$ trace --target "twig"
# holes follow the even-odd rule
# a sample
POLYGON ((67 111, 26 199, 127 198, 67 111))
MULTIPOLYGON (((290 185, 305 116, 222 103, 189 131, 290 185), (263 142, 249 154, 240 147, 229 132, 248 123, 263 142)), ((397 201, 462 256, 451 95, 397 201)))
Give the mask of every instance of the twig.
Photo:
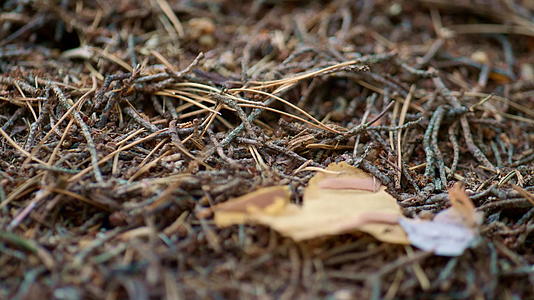
POLYGON ((48 107, 52 106, 49 100, 41 110, 40 109, 39 115, 36 121, 32 123, 31 127, 30 125, 30 130, 28 134, 24 148, 28 152, 33 146, 38 128, 43 127, 43 123, 48 115, 49 111, 48 107))
POLYGON ((399 59, 398 58, 394 60, 397 64, 409 73, 417 76, 423 78, 432 78, 438 76, 438 74, 435 70, 429 69, 431 70, 420 70, 410 66, 403 62, 399 59))
POLYGON ((501 154, 496 143, 493 141, 491 141, 490 145, 494 155, 497 165, 497 167, 502 167, 503 165, 502 161, 501 154))
POLYGON ((390 186, 391 182, 391 181, 390 177, 382 172, 373 164, 364 158, 361 163, 361 165, 362 169, 370 173, 379 180, 382 184, 386 186, 390 186))
POLYGON ((500 209, 521 208, 527 208, 532 206, 532 204, 528 199, 522 198, 517 198, 513 199, 509 199, 501 200, 490 202, 481 206, 476 209, 479 211, 485 211, 499 208, 500 209))
POLYGON ((130 62, 132 67, 135 67, 138 63, 137 57, 135 51, 135 44, 136 40, 134 35, 129 33, 127 42, 128 48, 128 54, 130 57, 130 62))
POLYGON ((172 73, 170 75, 176 79, 182 79, 184 75, 188 74, 195 66, 199 64, 200 60, 204 58, 204 55, 201 51, 192 62, 184 69, 178 72, 172 73))
POLYGON ((396 102, 395 100, 391 100, 387 105, 379 114, 369 121, 368 120, 367 124, 370 125, 374 123, 379 120, 379 119, 383 117, 383 116, 396 102))
MULTIPOLYGON (((397 184, 397 188, 400 188, 400 182, 402 178, 402 144, 401 146, 402 138, 402 129, 397 130, 397 141, 396 145, 397 147, 396 151, 397 155, 397 166, 399 171, 397 184)), ((412 98, 415 90, 415 85, 412 85, 405 99, 399 116, 399 120, 398 125, 403 126, 405 121, 407 112, 412 98)))
POLYGON ((367 280, 367 284, 370 285, 372 293, 370 299, 376 300, 380 299, 381 283, 382 277, 387 274, 390 273, 396 269, 400 268, 409 264, 417 262, 426 258, 432 255, 432 252, 419 252, 413 255, 401 257, 394 261, 384 266, 370 276, 367 280))
POLYGON ((210 139, 216 148, 216 151, 218 155, 230 165, 235 167, 239 167, 239 163, 235 160, 227 156, 217 140, 215 136, 215 135, 211 129, 207 129, 207 132, 210 139))
POLYGON ((12 115, 8 120, 1 128, 5 131, 11 126, 12 126, 17 119, 22 115, 25 110, 25 107, 19 107, 12 115))
MULTIPOLYGON (((464 134, 464 137, 469 150, 478 161, 488 168, 492 170, 497 170, 493 165, 487 158, 484 154, 475 144, 472 137, 469 124, 466 116, 461 116, 460 121, 464 134)), ((441 78, 437 77, 433 78, 433 82, 439 90, 440 93, 451 103, 453 107, 458 108, 462 107, 459 101, 444 84, 441 78)))
POLYGON ((141 117, 134 108, 129 105, 126 105, 123 109, 123 110, 128 116, 132 117, 133 120, 148 130, 153 133, 159 131, 159 128, 153 124, 141 117))
MULTIPOLYGON (((100 183, 104 182, 100 169, 98 165, 98 156, 95 145, 93 139, 91 135, 90 129, 87 125, 83 120, 78 110, 75 109, 71 111, 74 118, 80 127, 85 138, 87 143, 87 147, 91 157, 91 163, 93 168, 93 172, 96 180, 100 183)), ((59 100, 61 105, 67 110, 71 108, 71 105, 59 87, 55 84, 51 83, 52 90, 55 93, 59 100)))
MULTIPOLYGON (((227 135, 220 143, 220 147, 225 147, 229 144, 243 131, 245 127, 244 123, 242 123, 236 127, 230 132, 227 135)), ((253 122, 261 113, 264 109, 256 108, 251 112, 247 118, 247 122, 253 122)), ((216 151, 216 147, 211 147, 204 151, 203 157, 208 157, 212 155, 216 151)), ((267 106, 271 104, 274 100, 273 98, 269 98, 263 102, 262 106, 267 106)))
POLYGON ((439 106, 436 110, 435 114, 437 115, 434 121, 432 128, 432 134, 431 139, 432 151, 436 158, 436 162, 438 169, 441 181, 442 187, 436 184, 436 188, 438 189, 447 187, 446 170, 445 164, 443 160, 443 157, 438 145, 438 135, 441 123, 445 112, 443 106, 439 106))
MULTIPOLYGON (((376 100, 378 94, 374 93, 371 96, 367 97, 366 102, 366 109, 360 123, 360 125, 365 123, 370 113, 372 105, 373 107, 376 100)), ((354 144, 353 151, 353 159, 356 159, 357 157, 358 148, 360 140, 360 135, 357 135, 356 140, 354 144)))
POLYGON ((40 90, 36 88, 21 80, 16 79, 9 77, 4 76, 0 76, 0 84, 5 84, 14 86, 18 86, 24 91, 33 94, 37 94, 41 91, 40 90))
POLYGON ((531 154, 527 156, 522 159, 518 160, 509 164, 510 167, 516 167, 529 163, 534 160, 534 153, 531 154))
POLYGON ((444 39, 440 38, 433 42, 426 54, 420 59, 418 59, 417 64, 417 68, 420 68, 428 64, 436 54, 443 45, 445 41, 444 39))
POLYGON ((106 77, 102 86, 95 94, 93 98, 93 110, 98 110, 105 100, 104 95, 109 88, 111 84, 113 81, 122 80, 127 78, 131 76, 131 73, 120 73, 122 74, 117 74, 111 75, 106 77))
POLYGON ((49 18, 44 14, 39 14, 29 22, 14 32, 10 35, 4 38, 0 41, 0 46, 2 46, 8 44, 22 36, 30 31, 42 26, 46 21, 49 18))
POLYGON ((239 118, 240 118, 245 129, 248 133, 253 139, 256 139, 256 135, 253 128, 251 123, 247 118, 247 116, 243 110, 236 102, 236 101, 231 98, 221 94, 212 94, 210 95, 219 101, 220 101, 229 107, 235 110, 239 118))
POLYGON ((17 150, 19 151, 27 157, 35 161, 44 165, 47 165, 47 163, 39 159, 30 153, 25 150, 16 143, 1 127, 0 130, 0 135, 2 135, 8 142, 12 146, 17 150))
POLYGON ((169 122, 169 131, 171 138, 172 144, 177 148, 184 154, 193 160, 199 163, 204 166, 208 169, 208 170, 213 168, 207 164, 203 161, 190 153, 184 146, 178 135, 178 131, 176 129, 176 120, 173 120, 169 122))
POLYGON ((458 165, 459 157, 459 146, 458 141, 456 137, 456 130, 458 122, 454 122, 449 128, 448 131, 449 139, 453 147, 453 159, 451 167, 450 166, 449 176, 453 176, 453 175, 456 171, 458 165))
POLYGON ((396 131, 405 129, 413 127, 416 125, 420 124, 424 119, 424 117, 421 117, 413 121, 408 122, 401 126, 371 126, 364 129, 362 127, 362 130, 376 131, 396 131))

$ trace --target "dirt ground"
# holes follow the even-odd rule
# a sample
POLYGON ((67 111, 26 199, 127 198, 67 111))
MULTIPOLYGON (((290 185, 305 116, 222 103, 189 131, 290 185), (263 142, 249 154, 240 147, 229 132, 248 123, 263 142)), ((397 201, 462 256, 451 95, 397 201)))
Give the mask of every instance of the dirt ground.
POLYGON ((0 299, 534 299, 534 3, 529 0, 312 1, 282 0, 230 1, 116 0, 4 0, 0 7, 0 299), (267 227, 248 224, 220 228, 214 223, 211 206, 272 185, 288 185, 293 193, 292 201, 301 205, 304 190, 313 174, 334 162, 346 162, 375 176, 396 199, 406 217, 428 218, 450 206, 446 189, 461 180, 478 211, 484 214, 477 241, 459 257, 443 257, 412 247, 381 242, 363 233, 353 232, 296 242, 267 227))

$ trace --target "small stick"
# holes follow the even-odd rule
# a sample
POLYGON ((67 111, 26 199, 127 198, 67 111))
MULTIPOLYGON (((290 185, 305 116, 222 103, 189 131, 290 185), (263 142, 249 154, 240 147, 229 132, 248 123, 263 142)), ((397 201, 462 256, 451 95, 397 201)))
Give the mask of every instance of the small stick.
POLYGON ((38 15, 34 18, 34 19, 27 23, 23 26, 8 36, 4 38, 0 41, 0 46, 3 46, 8 44, 17 39, 23 35, 35 29, 40 27, 47 21, 48 17, 46 14, 42 13, 38 15))
POLYGON ((448 129, 449 139, 453 147, 453 161, 451 167, 450 166, 449 176, 452 176, 456 171, 459 159, 459 146, 458 141, 456 137, 456 130, 458 122, 454 122, 448 129))
POLYGON ((404 87, 401 86, 391 80, 389 80, 383 76, 373 72, 367 72, 362 74, 365 74, 372 79, 376 81, 384 84, 389 87, 394 91, 398 92, 402 97, 407 98, 408 94, 404 87))
MULTIPOLYGON (((433 153, 434 153, 437 159, 436 161, 441 181, 443 188, 447 188, 447 182, 446 175, 445 164, 443 160, 443 156, 439 148, 438 143, 438 135, 441 123, 443 119, 445 112, 443 106, 439 106, 436 111, 437 116, 435 118, 432 130, 431 143, 433 149, 433 153)), ((438 189, 440 187, 436 186, 438 189)))
MULTIPOLYGON (((534 153, 531 154, 527 156, 522 159, 521 159, 509 164, 510 167, 515 167, 523 165, 529 163, 534 160, 534 153)), ((511 146, 510 149, 512 149, 511 146)), ((511 154, 510 157, 511 159, 511 154)))
POLYGON ((32 210, 38 206, 40 204, 41 200, 45 199, 51 193, 50 189, 46 188, 46 189, 41 190, 35 194, 35 196, 27 206, 23 209, 12 219, 7 228, 10 231, 14 229, 30 214, 32 210))
MULTIPOLYGON (((481 150, 475 145, 470 129, 469 123, 465 115, 460 117, 460 121, 466 142, 468 148, 475 158, 483 165, 492 170, 497 170, 493 165, 487 158, 481 150)), ((461 108, 462 106, 459 101, 445 85, 440 77, 436 77, 432 79, 441 94, 456 108, 461 108)))
POLYGON ((5 84, 15 86, 19 86, 23 91, 28 92, 32 94, 37 94, 41 91, 40 90, 21 80, 16 79, 9 77, 4 76, 0 76, 0 84, 5 84))
POLYGON ((430 61, 444 44, 445 40, 441 38, 439 38, 433 42, 428 51, 419 61, 418 59, 417 67, 419 68, 424 66, 428 64, 430 61))
POLYGON ((175 72, 171 73, 171 76, 177 79, 182 79, 182 77, 189 73, 193 68, 194 67, 199 64, 200 60, 205 57, 204 56, 203 52, 200 52, 194 60, 184 69, 178 72, 175 72))
POLYGON ((23 107, 19 107, 12 115, 8 120, 1 128, 2 130, 6 131, 9 127, 13 125, 16 120, 22 115, 25 110, 25 108, 23 107))
POLYGON ((372 174, 375 177, 384 185, 389 186, 391 183, 390 177, 387 175, 383 173, 373 164, 364 158, 361 163, 361 166, 363 170, 368 172, 372 174))
POLYGON ((247 116, 241 107, 232 98, 224 96, 225 95, 219 94, 212 94, 212 95, 216 100, 220 101, 229 107, 235 110, 238 116, 241 120, 244 125, 245 130, 247 131, 252 138, 256 139, 256 135, 254 131, 251 123, 247 118, 247 116))
MULTIPOLYGON (((220 147, 226 147, 230 143, 244 130, 245 126, 243 122, 233 129, 220 143, 220 147)), ((253 122, 264 110, 260 108, 256 108, 251 112, 247 118, 247 122, 253 122)), ((216 147, 212 147, 203 152, 203 156, 208 157, 212 155, 216 151, 216 147)), ((269 98, 261 105, 266 107, 271 104, 274 100, 273 98, 269 98)))
POLYGON ((34 160, 35 161, 44 165, 48 165, 47 163, 41 160, 34 156, 30 153, 25 150, 16 143, 1 127, 0 130, 0 135, 2 135, 8 142, 12 146, 30 159, 34 160))
POLYGON ((169 131, 171 138, 172 144, 177 148, 184 154, 193 160, 199 163, 204 166, 209 170, 213 168, 189 152, 184 146, 178 135, 176 128, 176 120, 173 120, 169 122, 169 131))
POLYGON ((169 99, 167 99, 165 98, 167 97, 163 96, 164 105, 165 105, 173 120, 174 119, 178 119, 178 115, 176 111, 176 109, 173 103, 174 102, 169 99))
POLYGON ((503 166, 502 161, 501 155, 497 145, 494 141, 491 141, 490 145, 492 150, 494 154, 495 160, 496 158, 497 167, 501 167, 503 166))
POLYGON ((392 101, 388 103, 388 105, 384 108, 382 112, 381 112, 374 118, 367 122, 368 125, 370 125, 374 123, 380 119, 396 102, 394 99, 392 101))
POLYGON ((406 129, 414 126, 420 123, 424 120, 424 116, 419 118, 413 121, 408 122, 401 126, 374 126, 368 127, 361 130, 383 131, 396 131, 406 129))
POLYGON ((437 116, 438 115, 435 111, 430 120, 427 128, 424 135, 423 139, 423 143, 424 149, 426 156, 426 165, 424 175, 425 177, 430 178, 434 176, 434 155, 433 150, 431 146, 431 136, 433 131, 433 127, 435 123, 435 120, 437 116))
POLYGON ((124 112, 133 119, 139 124, 148 130, 153 133, 158 131, 159 129, 155 125, 144 119, 140 116, 134 108, 129 105, 126 105, 123 109, 124 112))
POLYGON ((130 62, 133 68, 135 66, 138 64, 137 59, 137 57, 135 51, 135 38, 133 34, 130 34, 129 33, 127 42, 128 46, 128 54, 130 57, 130 62))
POLYGON ((163 107, 158 101, 158 97, 154 95, 152 95, 151 98, 152 103, 155 110, 157 112, 163 117, 165 117, 164 105, 163 107))
MULTIPOLYGON (((401 170, 402 172, 405 177, 414 188, 417 193, 421 192, 420 191, 419 187, 416 182, 411 175, 409 171, 410 171, 406 163, 402 161, 401 170)), ((393 151, 391 147, 385 139, 375 131, 371 131, 370 133, 388 152, 392 153, 393 151)), ((370 150, 372 146, 369 142, 365 150, 368 151, 370 150)), ((353 165, 358 166, 360 162, 356 162, 358 163, 353 165)), ((367 155, 367 153, 364 154, 367 155)))
MULTIPOLYGON (((360 124, 362 124, 366 123, 366 121, 370 113, 371 109, 371 108, 374 104, 377 97, 377 93, 374 93, 366 99, 367 101, 366 109, 360 124)), ((356 159, 357 157, 358 148, 360 140, 360 135, 357 135, 353 150, 353 159, 356 159)))
POLYGON ((381 282, 383 277, 388 274, 397 269, 407 265, 415 263, 424 259, 432 255, 432 252, 425 252, 421 251, 413 255, 405 256, 401 257, 390 263, 384 266, 375 272, 367 278, 367 283, 371 288, 372 295, 371 295, 370 299, 381 299, 380 293, 381 289, 381 282))
POLYGON ((508 208, 525 208, 532 207, 532 203, 527 199, 523 198, 516 198, 514 199, 508 199, 490 202, 481 206, 477 208, 477 211, 482 211, 500 208, 501 209, 508 208))
MULTIPOLYGON (((139 144, 160 136, 164 134, 168 134, 168 129, 164 129, 159 131, 142 138, 120 148, 110 153, 101 159, 98 163, 101 164, 113 158, 116 154, 131 148, 139 144)), ((81 178, 93 169, 93 166, 89 166, 74 176, 68 179, 68 182, 73 182, 80 179, 81 178)))
POLYGON ((227 156, 217 140, 215 136, 215 135, 211 129, 207 129, 207 132, 210 139, 214 145, 215 145, 217 154, 225 161, 230 165, 234 167, 239 167, 239 163, 235 160, 227 156))
POLYGON ((409 73, 422 78, 432 78, 437 76, 439 74, 434 70, 420 70, 416 68, 410 66, 403 62, 399 59, 395 59, 396 64, 397 64, 402 68, 409 73))
POLYGON ((93 98, 93 108, 94 110, 98 110, 105 100, 104 97, 105 92, 109 89, 110 86, 113 81, 126 79, 132 75, 131 73, 123 73, 121 74, 117 74, 111 75, 106 77, 102 86, 95 94, 93 98))
POLYGON ((30 125, 30 130, 28 134, 24 148, 28 152, 32 147, 34 143, 37 131, 38 128, 43 126, 43 123, 49 112, 48 106, 50 106, 50 102, 49 100, 41 110, 40 109, 39 115, 36 121, 32 123, 31 127, 30 125))
POLYGON ((279 68, 287 65, 294 60, 299 56, 309 53, 317 53, 316 49, 309 47, 304 47, 296 50, 291 54, 280 64, 279 68))
MULTIPOLYGON (((406 97, 400 112, 398 125, 400 126, 404 125, 405 120, 407 112, 409 108, 413 94, 415 90, 415 85, 412 85, 406 97)), ((402 147, 401 143, 402 139, 402 130, 400 129, 397 133, 397 166, 399 170, 399 173, 397 185, 400 189, 400 183, 402 175, 402 147)))
MULTIPOLYGON (((89 128, 82 118, 78 110, 75 109, 71 112, 74 118, 80 127, 85 138, 87 142, 87 147, 91 157, 91 161, 95 178, 99 183, 104 183, 103 179, 102 174, 98 165, 98 156, 94 142, 89 128)), ((59 87, 55 84, 51 83, 52 90, 55 93, 59 100, 61 105, 67 110, 71 108, 71 106, 63 93, 59 87)))
POLYGON ((421 117, 416 120, 408 122, 401 126, 385 126, 381 125, 377 126, 370 126, 385 114, 390 107, 396 102, 392 100, 385 109, 376 117, 372 120, 365 123, 366 124, 361 124, 352 128, 341 135, 339 135, 333 140, 340 141, 351 136, 358 134, 359 132, 368 130, 371 131, 397 131, 401 129, 405 129, 413 126, 421 122, 425 118, 421 117))

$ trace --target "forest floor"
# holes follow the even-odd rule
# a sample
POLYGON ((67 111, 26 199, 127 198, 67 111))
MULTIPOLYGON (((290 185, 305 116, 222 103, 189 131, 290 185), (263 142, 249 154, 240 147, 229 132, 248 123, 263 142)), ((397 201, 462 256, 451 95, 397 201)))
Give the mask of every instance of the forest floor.
POLYGON ((259 0, 255 1, 87 0, 35 1, 6 0, 0 6, 0 299, 477 299, 534 299, 534 12, 533 2, 496 0, 342 1, 259 0), (384 242, 359 230, 345 231, 298 241, 268 226, 248 222, 221 228, 212 215, 220 203, 271 186, 289 186, 291 202, 301 206, 310 179, 338 161, 365 171, 386 187, 404 217, 429 219, 450 206, 448 190, 460 180, 482 219, 471 246, 458 256, 441 256, 414 246, 384 242))

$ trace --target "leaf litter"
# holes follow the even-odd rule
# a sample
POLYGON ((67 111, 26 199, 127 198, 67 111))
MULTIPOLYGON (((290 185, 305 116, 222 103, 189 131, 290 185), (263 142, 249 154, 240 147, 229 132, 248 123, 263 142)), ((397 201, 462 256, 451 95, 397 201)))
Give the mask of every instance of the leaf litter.
POLYGON ((381 241, 399 244, 409 244, 405 234, 397 223, 398 218, 402 216, 401 210, 396 201, 376 179, 359 169, 342 162, 330 164, 325 170, 334 172, 318 172, 310 181, 304 192, 302 207, 290 202, 289 188, 285 186, 279 186, 263 188, 241 197, 230 200, 214 207, 216 225, 225 226, 250 222, 264 224, 297 241, 357 231, 368 233, 381 241))
MULTIPOLYGON (((447 298, 482 299, 533 298, 534 229, 533 70, 534 9, 528 2, 446 0, 391 1, 363 0, 301 1, 190 1, 168 0, 74 1, 0 0, 0 299, 70 298, 195 299, 259 298, 264 299, 337 298, 342 290, 348 299, 383 299, 447 298), (405 217, 425 219, 449 207, 447 188, 453 180, 464 181, 476 209, 488 215, 478 230, 481 242, 455 258, 438 257, 431 252, 383 242, 361 232, 363 227, 377 224, 378 210, 371 209, 375 219, 355 218, 364 225, 342 223, 354 216, 336 218, 337 234, 328 223, 313 226, 329 228, 324 237, 296 243, 266 226, 216 226, 199 213, 263 186, 275 186, 264 202, 248 208, 273 219, 293 206, 300 213, 304 207, 290 203, 304 198, 303 193, 315 171, 341 160, 376 177, 362 190, 379 193, 378 180, 397 201, 405 217)), ((321 194, 347 193, 357 181, 341 176, 320 181, 321 194)), ((251 221, 245 205, 239 223, 251 221)), ((466 216, 460 227, 477 219, 466 216)), ((324 205, 323 201, 306 201, 313 205, 324 205)))
POLYGON ((421 249, 443 256, 459 256, 478 236, 478 227, 482 221, 482 215, 476 211, 461 182, 457 182, 448 191, 451 207, 440 212, 431 220, 414 219, 403 217, 397 202, 374 177, 357 168, 343 162, 330 164, 324 172, 318 172, 310 181, 304 192, 302 207, 290 202, 291 194, 288 186, 277 186, 261 188, 253 192, 217 205, 213 208, 215 222, 220 228, 236 224, 257 223, 271 227, 286 236, 298 241, 357 231, 367 233, 381 241, 398 244, 411 244, 421 249))
POLYGON ((476 239, 479 235, 478 228, 482 221, 482 215, 476 211, 472 202, 466 194, 462 184, 458 181, 448 192, 450 201, 453 206, 440 212, 431 221, 418 219, 400 218, 399 223, 408 235, 411 244, 425 251, 433 251, 436 255, 449 256, 457 256, 462 254, 466 248, 470 246, 476 239))

